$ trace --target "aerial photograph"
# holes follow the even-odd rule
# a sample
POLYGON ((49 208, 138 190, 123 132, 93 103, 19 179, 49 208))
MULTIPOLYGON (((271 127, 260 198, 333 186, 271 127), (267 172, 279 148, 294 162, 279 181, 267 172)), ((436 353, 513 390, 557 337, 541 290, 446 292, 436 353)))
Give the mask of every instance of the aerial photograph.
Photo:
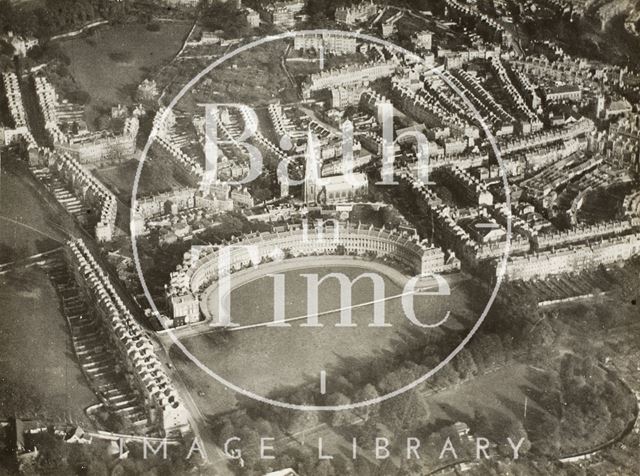
POLYGON ((640 473, 640 0, 0 0, 0 475, 85 476, 632 476, 640 473))

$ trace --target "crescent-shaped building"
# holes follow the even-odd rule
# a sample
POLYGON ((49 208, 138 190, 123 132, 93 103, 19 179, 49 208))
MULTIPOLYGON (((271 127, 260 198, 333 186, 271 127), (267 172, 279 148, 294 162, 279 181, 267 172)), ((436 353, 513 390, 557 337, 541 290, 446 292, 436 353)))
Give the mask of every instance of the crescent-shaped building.
POLYGON ((184 261, 172 275, 167 291, 167 298, 171 312, 174 327, 201 321, 199 298, 203 291, 217 281, 221 273, 232 273, 262 262, 313 255, 348 255, 383 258, 389 260, 403 270, 414 275, 435 274, 450 270, 456 265, 446 261, 443 250, 418 239, 417 235, 411 236, 396 230, 377 229, 372 226, 367 226, 331 221, 330 226, 320 223, 314 227, 303 225, 289 225, 286 230, 247 235, 236 241, 225 246, 195 249, 185 255, 184 261))

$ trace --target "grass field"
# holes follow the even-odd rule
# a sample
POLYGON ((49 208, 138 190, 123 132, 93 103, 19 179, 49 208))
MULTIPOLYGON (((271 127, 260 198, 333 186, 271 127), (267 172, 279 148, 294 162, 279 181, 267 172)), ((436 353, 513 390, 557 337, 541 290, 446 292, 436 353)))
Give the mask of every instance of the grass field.
MULTIPOLYGON (((391 327, 381 328, 367 327, 372 319, 372 304, 353 309, 353 322, 358 327, 344 328, 335 327, 339 320, 339 312, 332 312, 319 318, 324 327, 300 327, 304 320, 293 322, 289 328, 263 327, 232 332, 226 341, 216 332, 187 338, 183 342, 190 351, 212 370, 237 385, 262 395, 291 386, 319 381, 320 371, 325 370, 328 376, 339 374, 349 365, 356 365, 392 351, 409 333, 430 331, 417 328, 404 317, 400 298, 386 301, 385 316, 391 327)), ((271 321, 273 317, 273 278, 264 276, 234 289, 231 295, 231 313, 233 322, 242 325, 271 321)), ((176 349, 172 350, 175 361, 202 412, 213 415, 231 408, 236 404, 236 395, 200 371, 176 349)), ((301 273, 317 273, 320 277, 332 272, 341 272, 353 279, 368 269, 363 267, 329 267, 298 269, 284 272, 286 286, 285 301, 285 316, 291 318, 306 315, 306 281, 301 273)), ((415 312, 424 323, 436 323, 450 310, 455 314, 465 312, 466 301, 461 292, 454 290, 449 298, 438 296, 421 296, 415 298, 415 312)), ((341 308, 337 279, 321 284, 319 296, 319 312, 341 308)), ((353 305, 372 301, 372 287, 369 280, 363 279, 353 286, 353 305)), ((401 288, 385 277, 385 296, 396 296, 402 292, 401 288)), ((460 325, 452 318, 448 325, 460 325)))
MULTIPOLYGON (((143 166, 138 185, 137 194, 138 198, 144 196, 168 191, 177 188, 188 186, 188 182, 179 178, 174 172, 175 166, 167 162, 160 162, 148 156, 143 166)), ((139 164, 138 160, 130 160, 117 165, 94 170, 94 174, 121 199, 125 203, 129 204, 131 199, 135 177, 139 164)))
POLYGON ((15 412, 24 417, 28 417, 36 405, 42 407, 35 415, 54 420, 62 420, 66 418, 83 419, 85 407, 98 402, 93 393, 88 387, 75 358, 65 319, 59 309, 58 297, 47 275, 42 271, 33 268, 27 271, 10 273, 0 277, 0 336, 3 343, 0 361, 0 416, 7 417, 15 412), (14 397, 24 395, 30 399, 14 397))
POLYGON ((487 409, 490 414, 502 414, 507 417, 522 420, 524 416, 525 397, 527 401, 527 405, 530 416, 533 411, 544 411, 532 397, 531 389, 536 387, 529 379, 532 373, 539 372, 525 365, 515 364, 486 375, 478 377, 451 389, 434 395, 427 398, 433 419, 440 419, 454 423, 458 421, 468 421, 473 418, 474 411, 480 408, 487 409))
POLYGON ((90 94, 93 113, 98 109, 120 103, 129 104, 138 84, 154 70, 168 61, 178 52, 190 26, 188 22, 163 22, 159 31, 155 32, 148 31, 144 24, 130 24, 102 27, 97 29, 90 35, 66 40, 60 43, 61 48, 71 59, 70 72, 83 90, 90 94))
MULTIPOLYGON (((41 407, 38 415, 53 419, 82 418, 84 408, 96 402, 94 395, 86 385, 73 353, 65 319, 59 311, 59 300, 45 272, 33 268, 0 275, 0 337, 3 343, 0 359, 0 417, 12 415, 15 411, 26 417, 37 407, 41 407)), ((18 258, 54 249, 62 245, 66 238, 60 227, 68 227, 65 217, 56 217, 38 194, 24 169, 7 158, 3 161, 0 178, 0 263, 10 262, 18 258)))
POLYGON ((50 250, 59 246, 64 242, 64 236, 57 227, 57 221, 51 215, 47 207, 43 204, 25 176, 26 171, 19 170, 7 160, 4 160, 0 172, 0 264, 11 261, 20 256, 28 256, 33 254, 50 250))

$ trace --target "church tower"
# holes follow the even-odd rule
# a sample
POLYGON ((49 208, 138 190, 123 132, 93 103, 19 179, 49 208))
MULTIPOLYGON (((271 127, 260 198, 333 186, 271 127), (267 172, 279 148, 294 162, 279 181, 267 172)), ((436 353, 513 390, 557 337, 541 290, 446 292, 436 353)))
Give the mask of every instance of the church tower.
POLYGON ((305 169, 304 200, 305 204, 315 204, 317 200, 317 196, 321 174, 322 162, 320 152, 320 145, 318 140, 314 135, 309 127, 307 135, 307 142, 305 150, 305 169))
POLYGON ((596 118, 599 119, 603 116, 605 105, 605 99, 604 95, 600 94, 597 98, 596 109, 596 118))

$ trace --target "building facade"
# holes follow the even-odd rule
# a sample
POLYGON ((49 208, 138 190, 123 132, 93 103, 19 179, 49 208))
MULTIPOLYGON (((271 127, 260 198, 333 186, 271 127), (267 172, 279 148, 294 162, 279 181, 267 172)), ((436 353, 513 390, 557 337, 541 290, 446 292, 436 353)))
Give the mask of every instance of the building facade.
MULTIPOLYGON (((630 235, 626 235, 603 239, 579 245, 552 250, 531 255, 510 257, 507 264, 505 277, 512 280, 521 280, 542 279, 548 276, 581 270, 585 270, 602 265, 607 265, 629 259, 640 252, 640 233, 635 233, 630 235)), ((499 265, 496 261, 495 266, 497 276, 499 269, 499 265)))
POLYGON ((135 319, 116 291, 107 274, 99 265, 86 245, 82 240, 68 242, 67 257, 71 266, 75 273, 76 280, 92 302, 93 306, 102 324, 102 328, 109 337, 109 342, 104 343, 114 350, 127 382, 143 401, 149 423, 156 428, 164 435, 183 433, 189 430, 189 414, 186 408, 157 356, 152 342, 135 319))
POLYGON ((309 50, 320 51, 322 48, 325 52, 339 55, 357 53, 357 42, 355 36, 330 32, 318 34, 303 34, 294 36, 294 49, 306 51, 309 50))
MULTIPOLYGON (((314 228, 300 225, 290 225, 287 230, 261 233, 244 237, 229 250, 229 272, 233 273, 266 260, 272 260, 275 256, 288 254, 294 257, 340 253, 360 255, 373 254, 379 257, 388 257, 417 275, 427 275, 444 272, 455 268, 455 264, 446 261, 444 251, 421 241, 416 236, 412 237, 394 230, 376 229, 372 226, 366 226, 335 222, 328 226, 321 225, 314 228), (251 245, 256 252, 252 254, 246 250, 251 245)), ((175 323, 190 323, 200 320, 195 313, 200 294, 218 279, 220 256, 219 248, 212 247, 207 250, 202 250, 198 256, 185 255, 185 260, 171 276, 170 284, 167 290, 167 298, 172 308, 172 317, 175 323)))
POLYGON ((335 10, 335 20, 340 23, 344 23, 350 25, 354 25, 357 23, 365 21, 378 13, 378 6, 371 1, 367 3, 355 4, 350 6, 340 7, 335 10))

